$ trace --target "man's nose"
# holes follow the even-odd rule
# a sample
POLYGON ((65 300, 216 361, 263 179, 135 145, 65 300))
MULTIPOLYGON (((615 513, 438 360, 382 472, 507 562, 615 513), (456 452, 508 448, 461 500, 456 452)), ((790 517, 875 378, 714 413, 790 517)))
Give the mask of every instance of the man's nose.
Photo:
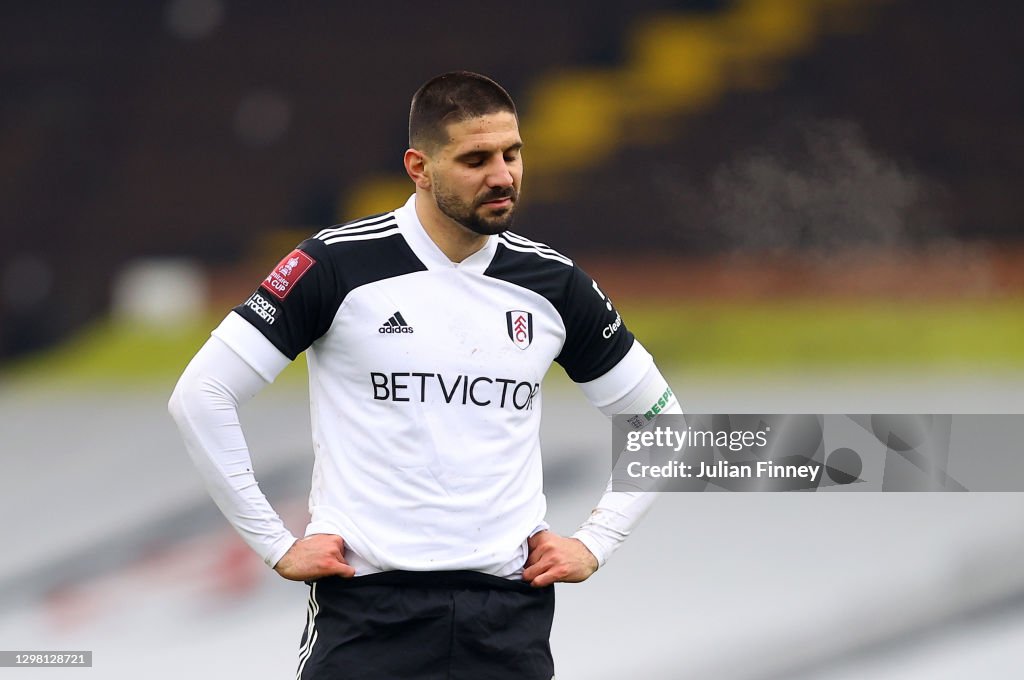
POLYGON ((499 187, 512 186, 514 183, 514 179, 506 161, 504 159, 500 159, 493 164, 492 169, 488 176, 488 185, 492 187, 499 187))

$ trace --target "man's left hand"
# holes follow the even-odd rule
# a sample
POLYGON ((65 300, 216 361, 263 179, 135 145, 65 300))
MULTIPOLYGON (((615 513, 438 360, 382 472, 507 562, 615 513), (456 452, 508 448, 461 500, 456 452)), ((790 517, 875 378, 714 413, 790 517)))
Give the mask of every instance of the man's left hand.
POLYGON ((556 582, 580 582, 585 580, 598 569, 597 559, 579 539, 562 537, 546 529, 535 534, 528 539, 529 552, 522 578, 535 587, 544 587, 556 582))

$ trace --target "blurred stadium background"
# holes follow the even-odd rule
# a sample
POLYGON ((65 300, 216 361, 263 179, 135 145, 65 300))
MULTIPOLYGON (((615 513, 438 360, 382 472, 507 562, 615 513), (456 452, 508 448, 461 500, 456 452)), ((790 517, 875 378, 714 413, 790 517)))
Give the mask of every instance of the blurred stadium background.
MULTIPOLYGON (((0 649, 94 649, 94 669, 49 672, 95 678, 290 677, 305 613, 305 587, 276 579, 237 539, 206 497, 164 409, 176 376, 212 327, 296 242, 319 227, 397 206, 411 190, 400 171, 409 96, 419 84, 441 71, 465 67, 504 83, 520 106, 527 173, 517 230, 573 255, 595 276, 660 363, 691 413, 1022 413, 1024 403, 1024 4, 1010 0, 669 0, 525 2, 498 8, 457 0, 442 4, 170 0, 67 3, 45 1, 0 7, 0 498, 7 555, 0 563, 0 649)), ((553 639, 559 678, 791 679, 1019 677, 1024 636, 1024 501, 1019 494, 714 494, 666 496, 614 561, 585 586, 563 586, 553 639)), ((546 483, 554 528, 571 532, 604 487, 608 425, 555 369, 545 391, 546 483)), ((242 412, 262 486, 297 533, 303 526, 311 460, 303 368, 298 364, 242 412)))

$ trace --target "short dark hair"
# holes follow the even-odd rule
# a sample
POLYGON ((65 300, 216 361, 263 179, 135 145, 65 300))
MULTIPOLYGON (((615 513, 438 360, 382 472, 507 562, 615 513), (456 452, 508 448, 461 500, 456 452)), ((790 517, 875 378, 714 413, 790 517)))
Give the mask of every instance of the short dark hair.
POLYGON ((410 110, 409 125, 409 147, 423 150, 434 149, 448 143, 447 125, 501 111, 507 111, 517 116, 515 105, 509 94, 492 79, 476 73, 465 71, 453 71, 436 76, 420 87, 413 97, 410 110))

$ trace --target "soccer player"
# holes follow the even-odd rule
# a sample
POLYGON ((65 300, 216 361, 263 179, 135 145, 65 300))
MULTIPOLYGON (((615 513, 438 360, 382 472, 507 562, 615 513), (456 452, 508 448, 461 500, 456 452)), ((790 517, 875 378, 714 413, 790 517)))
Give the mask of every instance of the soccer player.
MULTIPOLYGON (((510 230, 520 197, 525 157, 514 102, 498 84, 481 75, 455 71, 431 79, 413 97, 404 167, 416 190, 403 207, 321 231, 284 257, 248 299, 229 313, 184 371, 169 403, 190 455, 217 505, 255 552, 284 578, 310 583, 308 619, 301 639, 298 678, 550 679, 554 672, 549 643, 556 582, 581 582, 593 574, 626 538, 656 494, 606 490, 596 508, 571 537, 558 536, 546 525, 539 434, 542 377, 555 360, 604 414, 643 413, 671 392, 651 357, 634 338, 604 292, 571 259, 510 230), (306 537, 296 540, 259 490, 237 414, 238 407, 270 382, 304 350, 309 361, 314 464, 306 537)), ((680 412, 674 398, 661 412, 680 412)))

